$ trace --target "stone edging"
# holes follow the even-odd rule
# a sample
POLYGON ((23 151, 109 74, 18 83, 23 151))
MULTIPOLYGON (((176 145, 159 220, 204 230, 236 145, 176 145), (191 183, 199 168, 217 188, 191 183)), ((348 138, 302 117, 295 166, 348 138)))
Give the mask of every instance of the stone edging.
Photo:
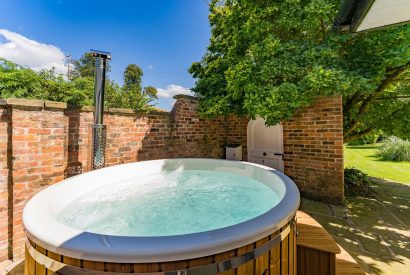
MULTIPOLYGON (((94 112, 94 106, 85 106, 74 108, 68 107, 67 103, 63 102, 48 101, 31 99, 15 98, 9 98, 7 99, 0 99, 0 108, 4 108, 8 106, 19 107, 42 109, 57 109, 61 110, 72 109, 76 109, 83 112, 94 112)), ((141 112, 130 109, 114 108, 105 108, 105 113, 124 114, 133 114, 133 115, 137 114, 158 115, 169 115, 170 112, 163 110, 159 109, 148 112, 141 112)))
POLYGON ((198 97, 188 95, 180 94, 178 95, 173 96, 173 99, 185 99, 183 98, 189 99, 198 100, 198 97))
POLYGON ((6 106, 27 107, 40 108, 55 109, 67 109, 67 103, 62 102, 48 101, 31 99, 13 98, 10 98, 6 99, 0 99, 0 105, 2 106, 6 106))

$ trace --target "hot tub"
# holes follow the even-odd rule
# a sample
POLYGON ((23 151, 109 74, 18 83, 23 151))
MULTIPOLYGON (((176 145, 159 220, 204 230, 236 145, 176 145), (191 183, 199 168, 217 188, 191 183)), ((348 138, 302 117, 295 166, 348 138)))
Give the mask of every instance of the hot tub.
POLYGON ((23 212, 23 223, 28 240, 26 244, 26 274, 50 274, 54 272, 61 274, 176 274, 240 274, 296 274, 296 234, 294 217, 301 201, 297 187, 288 177, 273 169, 252 163, 209 159, 165 159, 120 165, 93 171, 68 179, 47 188, 35 195, 27 204, 23 212))

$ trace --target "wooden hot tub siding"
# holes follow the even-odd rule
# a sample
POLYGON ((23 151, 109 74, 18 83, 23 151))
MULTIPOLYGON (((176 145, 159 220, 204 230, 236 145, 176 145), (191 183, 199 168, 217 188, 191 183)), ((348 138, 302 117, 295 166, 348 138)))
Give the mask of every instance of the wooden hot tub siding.
MULTIPOLYGON (((77 259, 54 253, 43 248, 39 245, 30 240, 26 248, 25 275, 38 275, 61 274, 74 275, 72 271, 66 272, 60 263, 70 266, 77 267, 79 274, 99 274, 103 272, 107 274, 119 274, 123 273, 134 274, 156 274, 160 275, 168 272, 189 270, 189 268, 204 266, 214 263, 216 263, 242 255, 252 251, 256 248, 260 247, 276 236, 290 224, 290 233, 281 241, 276 244, 267 252, 257 258, 228 271, 217 273, 219 275, 280 275, 292 275, 296 274, 296 267, 297 263, 296 258, 297 251, 296 246, 296 228, 291 221, 280 230, 262 239, 243 247, 217 254, 205 257, 172 262, 146 263, 120 263, 100 262, 77 259), (56 262, 53 264, 48 264, 48 268, 34 259, 30 253, 28 248, 30 245, 37 253, 49 262, 56 262), (57 266, 60 266, 58 270, 57 266)), ((182 271, 181 275, 195 273, 183 273, 182 271)), ((207 273, 196 273, 201 275, 207 273)))

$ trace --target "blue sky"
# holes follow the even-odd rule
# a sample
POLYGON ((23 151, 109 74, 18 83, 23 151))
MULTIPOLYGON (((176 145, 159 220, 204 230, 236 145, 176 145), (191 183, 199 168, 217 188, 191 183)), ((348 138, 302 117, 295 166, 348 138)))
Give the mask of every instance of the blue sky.
POLYGON ((207 0, 118 0, 114 1, 102 0, 35 0, 1 0, 0 33, 0 56, 11 59, 15 58, 18 63, 32 67, 48 66, 41 63, 54 64, 54 60, 43 61, 47 59, 61 59, 62 54, 70 54, 76 59, 90 49, 106 50, 112 52, 112 58, 110 78, 122 83, 122 74, 125 67, 132 62, 138 65, 144 70, 144 85, 152 85, 161 89, 161 96, 158 106, 169 110, 173 102, 169 97, 179 91, 187 92, 186 88, 192 88, 195 82, 187 71, 192 62, 199 61, 204 54, 209 41, 210 34, 207 0), (36 44, 30 40, 40 43, 36 44))

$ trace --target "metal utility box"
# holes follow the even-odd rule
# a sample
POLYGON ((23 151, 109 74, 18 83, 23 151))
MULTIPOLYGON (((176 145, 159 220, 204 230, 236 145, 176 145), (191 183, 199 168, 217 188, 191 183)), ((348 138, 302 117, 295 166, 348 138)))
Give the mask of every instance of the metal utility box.
POLYGON ((234 144, 230 145, 226 145, 225 148, 225 155, 227 160, 236 160, 241 161, 242 159, 242 146, 239 144, 234 144))

